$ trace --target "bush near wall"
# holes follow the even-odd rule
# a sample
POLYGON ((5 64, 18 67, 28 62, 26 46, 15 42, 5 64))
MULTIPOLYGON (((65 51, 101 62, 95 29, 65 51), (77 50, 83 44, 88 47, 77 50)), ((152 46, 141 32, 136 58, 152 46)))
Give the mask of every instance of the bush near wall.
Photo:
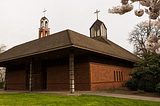
POLYGON ((134 78, 130 78, 127 82, 126 80, 125 86, 131 90, 135 91, 138 90, 138 80, 134 78))
POLYGON ((142 59, 142 60, 135 63, 134 66, 134 70, 136 71, 131 72, 129 75, 133 77, 125 83, 126 87, 130 89, 131 90, 144 90, 150 92, 156 92, 156 90, 159 94, 160 96, 160 83, 159 85, 160 79, 160 54, 152 53, 144 53, 143 55, 144 59, 142 59))
POLYGON ((0 82, 0 88, 4 88, 4 82, 0 82))
POLYGON ((149 92, 154 92, 159 91, 155 89, 157 88, 155 87, 159 87, 158 89, 160 90, 160 83, 159 86, 158 85, 157 83, 151 81, 145 80, 139 80, 135 78, 130 78, 127 82, 126 80, 125 86, 129 89, 135 91, 139 90, 143 90, 149 92))
POLYGON ((159 82, 156 86, 156 90, 158 93, 160 97, 160 84, 159 82))

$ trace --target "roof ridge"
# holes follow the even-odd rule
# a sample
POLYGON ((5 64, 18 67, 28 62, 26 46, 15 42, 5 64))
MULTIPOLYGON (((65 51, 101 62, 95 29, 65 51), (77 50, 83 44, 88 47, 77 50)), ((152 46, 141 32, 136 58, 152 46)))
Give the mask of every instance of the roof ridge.
POLYGON ((115 45, 122 49, 130 54, 134 55, 136 58, 140 59, 140 58, 136 56, 136 55, 125 49, 119 45, 110 40, 107 39, 108 41, 113 43, 115 45))
POLYGON ((96 41, 110 45, 102 36, 98 36, 100 37, 92 37, 92 39, 96 40, 96 41), (100 38, 104 41, 101 41, 95 38, 100 38))
POLYGON ((109 45, 111 45, 107 42, 107 38, 106 38, 102 36, 100 37, 109 45))
POLYGON ((69 28, 68 30, 67 28, 67 32, 69 40, 71 44, 72 46, 73 44, 73 43, 71 39, 70 32, 69 28))

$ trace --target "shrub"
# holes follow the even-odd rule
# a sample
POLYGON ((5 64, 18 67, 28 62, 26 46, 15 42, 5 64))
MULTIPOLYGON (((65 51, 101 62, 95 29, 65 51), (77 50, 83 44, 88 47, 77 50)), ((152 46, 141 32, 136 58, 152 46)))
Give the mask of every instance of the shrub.
POLYGON ((0 82, 0 88, 4 88, 4 82, 0 82))
POLYGON ((155 88, 156 84, 150 81, 146 81, 145 86, 145 91, 151 92, 155 92, 155 88))
POLYGON ((159 97, 160 95, 160 84, 159 82, 156 86, 156 92, 157 90, 159 97))
POLYGON ((146 82, 148 81, 145 80, 139 80, 138 85, 138 89, 141 90, 145 90, 146 86, 146 82))
POLYGON ((138 90, 138 80, 133 78, 130 78, 125 84, 125 86, 131 90, 135 91, 138 90))

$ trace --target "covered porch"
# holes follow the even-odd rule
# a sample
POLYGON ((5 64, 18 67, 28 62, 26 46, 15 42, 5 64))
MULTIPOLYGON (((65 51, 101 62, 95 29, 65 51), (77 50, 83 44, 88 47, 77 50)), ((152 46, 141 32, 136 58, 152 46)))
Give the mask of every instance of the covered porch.
POLYGON ((90 72, 89 65, 88 56, 91 52, 76 48, 70 47, 54 51, 51 51, 43 53, 30 56, 25 56, 25 57, 12 60, 1 63, 1 66, 6 67, 5 88, 5 90, 19 89, 20 90, 27 90, 31 91, 36 90, 53 90, 70 91, 72 94, 75 90, 82 91, 89 91, 90 89, 90 72))

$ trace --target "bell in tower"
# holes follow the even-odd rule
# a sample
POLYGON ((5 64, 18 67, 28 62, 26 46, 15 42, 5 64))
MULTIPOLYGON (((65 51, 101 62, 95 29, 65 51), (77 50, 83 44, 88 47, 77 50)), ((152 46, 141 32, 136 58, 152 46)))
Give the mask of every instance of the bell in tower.
POLYGON ((49 35, 49 28, 48 27, 49 21, 45 16, 45 14, 46 10, 42 11, 44 12, 44 17, 41 18, 40 23, 39 34, 39 38, 41 38, 49 35))
POLYGON ((106 38, 107 38, 107 29, 104 23, 98 19, 98 13, 101 12, 97 10, 95 13, 97 14, 97 19, 90 28, 90 37, 95 37, 102 36, 106 38))

